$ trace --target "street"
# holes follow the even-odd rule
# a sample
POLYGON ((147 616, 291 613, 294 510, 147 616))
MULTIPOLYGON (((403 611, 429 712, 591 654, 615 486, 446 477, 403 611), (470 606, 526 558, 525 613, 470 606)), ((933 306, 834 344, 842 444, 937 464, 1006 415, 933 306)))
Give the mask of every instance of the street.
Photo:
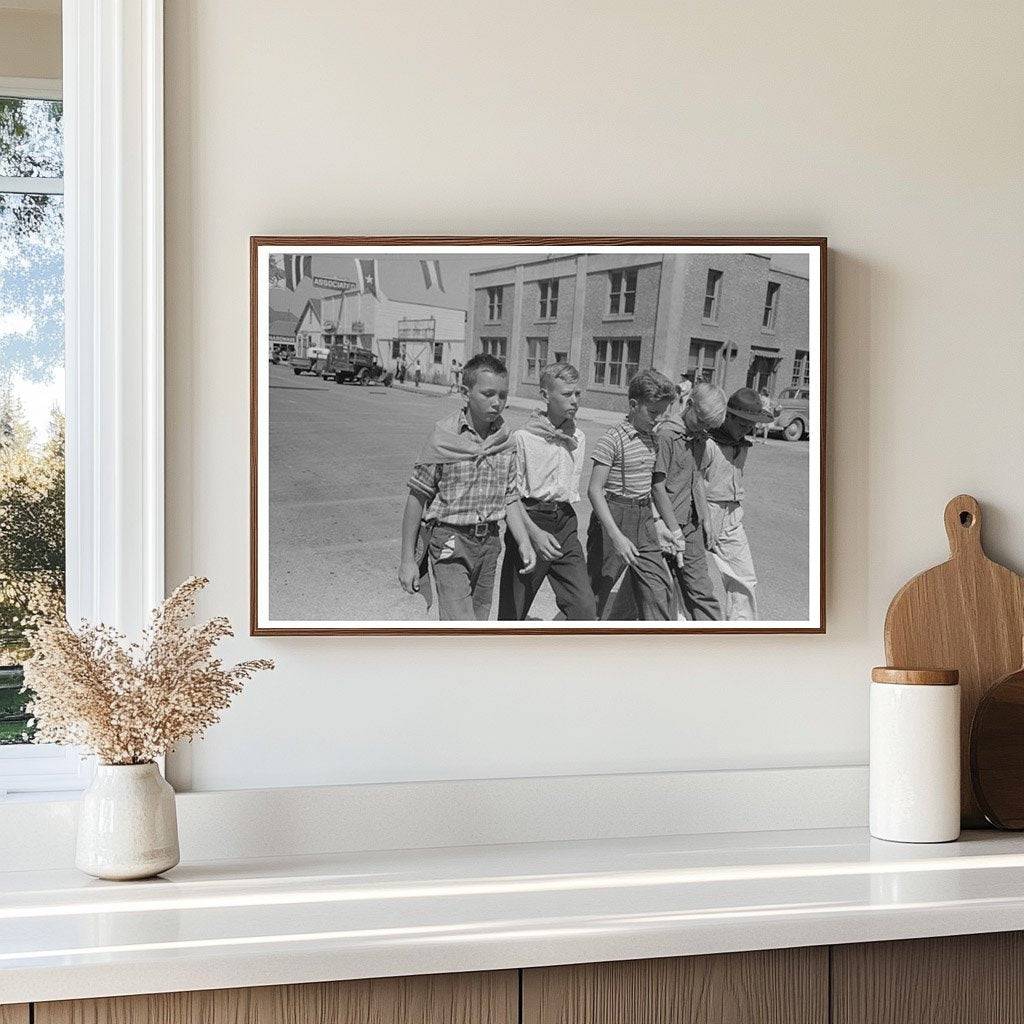
MULTIPOLYGON (((431 617, 421 596, 405 594, 397 581, 401 523, 413 461, 434 423, 459 407, 459 397, 391 388, 338 385, 307 376, 296 376, 288 365, 270 365, 269 567, 271 619, 326 622, 372 620, 423 620, 431 617)), ((771 439, 767 445, 757 443, 746 462, 744 516, 759 581, 758 600, 761 620, 805 620, 808 616, 808 444, 771 439)), ((552 592, 546 583, 532 608, 531 618, 550 620, 558 614, 552 592)), ((580 417, 589 452, 609 425, 580 417)), ((510 430, 525 422, 529 410, 509 407, 504 415, 510 430)), ((577 510, 583 535, 590 513, 583 479, 583 501, 577 510)))

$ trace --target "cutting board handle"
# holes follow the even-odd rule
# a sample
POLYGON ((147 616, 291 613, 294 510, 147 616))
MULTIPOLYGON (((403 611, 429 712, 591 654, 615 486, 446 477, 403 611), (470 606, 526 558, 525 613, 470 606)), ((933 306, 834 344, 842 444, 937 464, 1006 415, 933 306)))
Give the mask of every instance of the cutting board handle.
POLYGON ((984 557, 981 540, 981 509, 979 503, 973 496, 963 494, 955 497, 948 502, 944 514, 945 526, 949 542, 951 557, 984 557))

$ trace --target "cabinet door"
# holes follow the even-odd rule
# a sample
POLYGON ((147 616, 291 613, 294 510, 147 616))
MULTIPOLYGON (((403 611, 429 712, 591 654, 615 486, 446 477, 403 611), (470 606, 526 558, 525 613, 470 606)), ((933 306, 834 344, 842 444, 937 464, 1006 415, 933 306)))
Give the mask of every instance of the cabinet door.
POLYGON ((832 946, 832 996, 834 1024, 1024 1024, 1024 936, 1020 933, 995 933, 989 934, 832 946))
POLYGON ((35 1024, 516 1024, 518 1000, 517 972, 505 971, 370 980, 162 994, 35 1004, 35 1024))
POLYGON ((29 1009, 27 1004, 5 1004, 0 1006, 0 1024, 29 1024, 29 1009))
POLYGON ((523 971, 523 1024, 753 1024, 826 1024, 828 1017, 828 960, 826 947, 816 947, 533 969, 523 971))

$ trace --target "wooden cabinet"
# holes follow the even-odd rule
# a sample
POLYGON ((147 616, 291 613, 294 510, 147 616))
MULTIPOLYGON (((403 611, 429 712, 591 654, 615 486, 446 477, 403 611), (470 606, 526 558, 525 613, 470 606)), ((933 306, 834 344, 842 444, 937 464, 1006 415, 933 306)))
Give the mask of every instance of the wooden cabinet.
POLYGON ((518 971, 503 971, 327 983, 218 990, 43 1003, 35 1005, 34 1024, 516 1024, 518 1017, 518 971))
POLYGON ((0 1006, 0 1024, 139 1024, 1024 1024, 1024 932, 736 953, 488 972, 164 994, 35 1004, 33 1017, 26 1006, 0 1006))
POLYGON ((1024 1024, 1024 934, 1017 932, 832 946, 832 1024, 1024 1024))
POLYGON ((535 969, 522 972, 522 1024, 758 1024, 825 1024, 828 1020, 828 949, 816 947, 535 969))

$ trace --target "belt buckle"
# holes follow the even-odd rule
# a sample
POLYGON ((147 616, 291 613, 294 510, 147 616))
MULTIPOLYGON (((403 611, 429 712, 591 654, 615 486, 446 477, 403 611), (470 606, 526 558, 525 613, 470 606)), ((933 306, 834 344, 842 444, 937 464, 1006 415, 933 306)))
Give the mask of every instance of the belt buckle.
POLYGON ((473 529, 473 534, 475 538, 481 538, 487 536, 490 531, 490 523, 482 521, 474 524, 473 529))

